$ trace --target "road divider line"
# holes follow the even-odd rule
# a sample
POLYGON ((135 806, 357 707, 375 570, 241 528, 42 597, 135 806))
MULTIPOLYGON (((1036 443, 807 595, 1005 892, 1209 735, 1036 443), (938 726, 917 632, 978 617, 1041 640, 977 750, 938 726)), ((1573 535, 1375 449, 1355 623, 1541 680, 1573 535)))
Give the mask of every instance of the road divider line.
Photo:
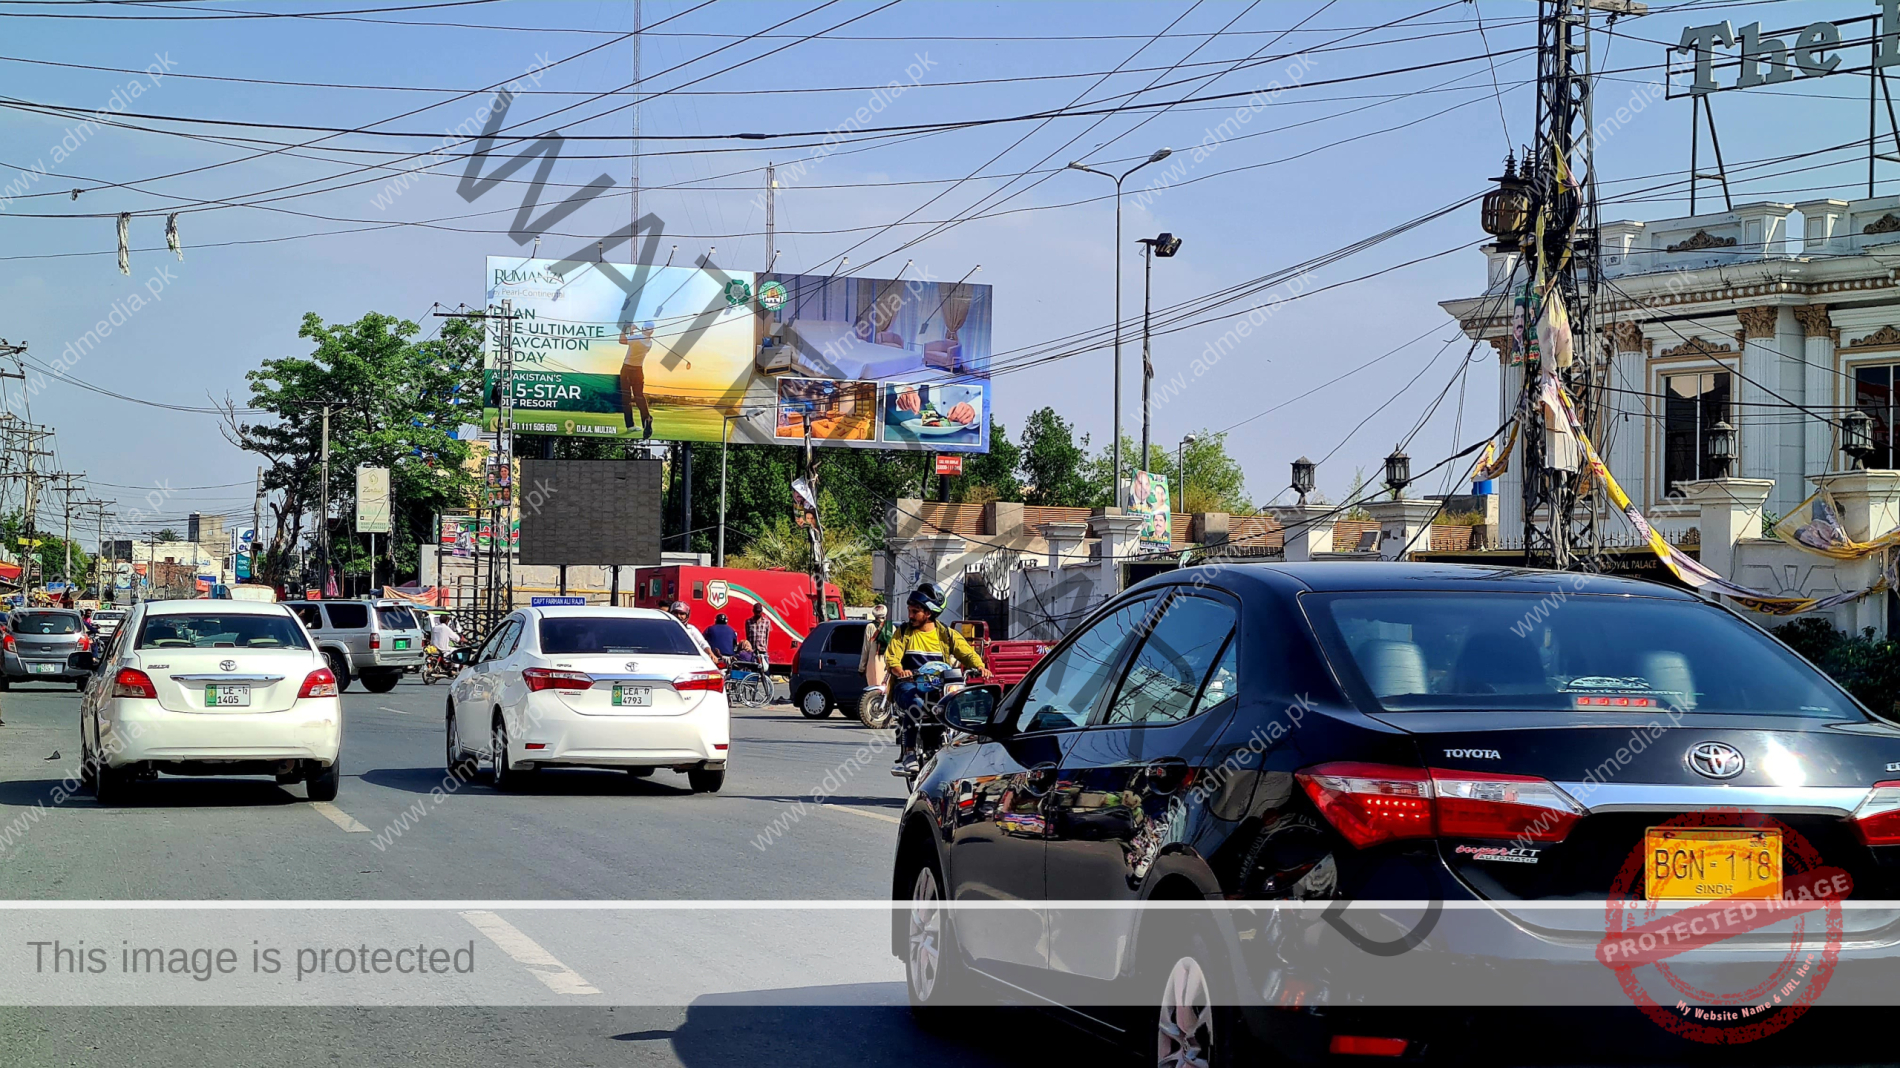
POLYGON ((511 958, 522 965, 554 993, 571 995, 601 994, 599 990, 518 929, 495 913, 487 911, 464 911, 459 914, 511 958))
POLYGON ((829 803, 822 803, 816 807, 826 810, 832 810, 849 813, 894 824, 902 823, 900 818, 892 815, 845 805, 829 803))
POLYGON ((404 710, 398 709, 388 706, 377 706, 382 710, 398 714, 402 714, 406 715, 411 713, 404 710))
POLYGON ((313 802, 310 807, 330 820, 347 833, 370 833, 371 829, 356 820, 330 802, 313 802))

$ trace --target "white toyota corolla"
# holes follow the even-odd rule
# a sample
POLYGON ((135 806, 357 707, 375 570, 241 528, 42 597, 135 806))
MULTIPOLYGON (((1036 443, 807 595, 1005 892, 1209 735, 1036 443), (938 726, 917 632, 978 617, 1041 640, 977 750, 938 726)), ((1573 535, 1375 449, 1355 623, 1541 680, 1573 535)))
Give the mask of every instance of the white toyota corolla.
POLYGON ((73 662, 93 670, 81 703, 82 773, 91 783, 101 804, 121 802, 134 781, 158 774, 213 775, 271 774, 282 784, 304 781, 311 801, 332 801, 338 793, 342 709, 335 679, 300 621, 283 605, 230 600, 148 601, 137 606, 97 653, 74 653, 73 662))
POLYGON ((643 777, 662 767, 685 773, 695 792, 715 792, 723 785, 730 738, 729 711, 721 669, 697 647, 680 621, 656 610, 586 606, 528 608, 509 615, 475 651, 454 654, 463 667, 450 688, 446 713, 446 753, 449 770, 467 779, 484 757, 491 762, 495 787, 505 790, 518 786, 525 775, 546 767, 610 768, 643 777))

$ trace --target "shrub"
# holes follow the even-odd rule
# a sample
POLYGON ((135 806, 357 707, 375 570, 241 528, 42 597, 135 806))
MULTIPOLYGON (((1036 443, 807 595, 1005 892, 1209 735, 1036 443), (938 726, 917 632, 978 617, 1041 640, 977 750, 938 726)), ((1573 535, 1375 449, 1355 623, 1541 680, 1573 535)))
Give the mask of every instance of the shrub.
POLYGON ((1771 629, 1777 637, 1811 661, 1876 713, 1889 716, 1900 714, 1900 640, 1876 638, 1873 628, 1868 628, 1858 637, 1837 630, 1824 618, 1804 617, 1771 629))

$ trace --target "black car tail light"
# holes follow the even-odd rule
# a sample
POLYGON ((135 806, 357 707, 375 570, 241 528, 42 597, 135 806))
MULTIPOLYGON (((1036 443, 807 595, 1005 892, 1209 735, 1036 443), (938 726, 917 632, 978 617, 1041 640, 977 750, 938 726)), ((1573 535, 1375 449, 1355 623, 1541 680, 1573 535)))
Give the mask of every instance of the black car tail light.
MULTIPOLYGON (((1585 811, 1550 781, 1536 777, 1338 761, 1302 770, 1295 776, 1323 817, 1355 847, 1363 848, 1398 839, 1437 837, 1522 840, 1541 842, 1561 842, 1585 811)), ((1900 782, 1896 783, 1896 807, 1900 809, 1900 782)), ((1900 818, 1896 818, 1896 834, 1900 834, 1900 818)))
POLYGON ((1900 779, 1877 782, 1853 815, 1854 826, 1861 839, 1868 845, 1900 845, 1900 779))

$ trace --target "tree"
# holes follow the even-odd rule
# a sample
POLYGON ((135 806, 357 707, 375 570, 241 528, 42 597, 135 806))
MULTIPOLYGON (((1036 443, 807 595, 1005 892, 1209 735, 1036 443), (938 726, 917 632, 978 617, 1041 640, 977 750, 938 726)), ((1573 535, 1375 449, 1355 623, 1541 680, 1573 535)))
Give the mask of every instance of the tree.
POLYGON ((68 580, 75 577, 84 582, 90 574, 93 559, 75 542, 71 543, 71 574, 66 570, 68 542, 56 535, 40 532, 33 535, 34 545, 26 545, 26 532, 22 514, 16 513, 0 521, 0 542, 24 563, 29 557, 37 562, 37 574, 39 582, 68 580))
MULTIPOLYGON (((1168 477, 1172 510, 1188 512, 1226 512, 1230 514, 1251 514, 1255 509, 1245 490, 1245 476, 1238 462, 1227 453, 1225 432, 1194 431, 1195 441, 1187 445, 1182 456, 1185 464, 1177 465, 1176 451, 1152 442, 1147 462, 1138 468, 1168 477), (1181 495, 1182 482, 1178 466, 1184 466, 1187 476, 1185 505, 1181 495)), ((1086 469, 1090 482, 1106 490, 1113 455, 1105 449, 1089 459, 1086 469)), ((1122 449, 1125 465, 1139 461, 1139 449, 1131 438, 1124 437, 1122 449)))
MULTIPOLYGON (((775 569, 803 573, 814 572, 810 535, 807 530, 784 518, 778 518, 762 529, 752 532, 744 552, 729 558, 730 566, 755 569, 775 569)), ((877 592, 872 585, 872 552, 862 538, 848 530, 835 530, 828 527, 823 541, 830 581, 838 586, 847 604, 858 605, 871 604, 877 592)))
POLYGON ((994 500, 1014 501, 1022 499, 1023 487, 1018 472, 1022 464, 1023 450, 1010 441, 1005 426, 992 418, 990 426, 990 452, 965 456, 963 476, 953 484, 952 498, 959 502, 984 503, 994 500))
POLYGON ((155 540, 161 542, 175 542, 181 540, 179 533, 174 528, 163 528, 156 533, 155 540))
POLYGON ((368 571, 366 547, 353 531, 354 469, 360 465, 390 468, 392 533, 386 550, 399 572, 414 572, 420 545, 434 540, 433 517, 440 512, 467 508, 475 498, 479 480, 463 468, 470 447, 453 436, 456 427, 478 415, 481 393, 480 328, 468 320, 446 319, 440 339, 412 342, 420 328, 412 322, 373 312, 350 324, 326 324, 314 312, 305 315, 298 335, 314 344, 310 356, 269 359, 249 374, 249 409, 266 414, 271 421, 241 422, 233 405, 224 432, 233 443, 268 460, 263 486, 279 495, 271 504, 276 530, 255 571, 264 582, 285 581, 290 557, 302 535, 304 515, 318 510, 322 409, 330 406, 330 500, 342 519, 331 522, 332 555, 346 573, 368 571))
POLYGON ((1022 494, 1024 502, 1033 505, 1095 507, 1108 503, 1109 493, 1106 481, 1096 485, 1088 469, 1087 434, 1077 442, 1070 424, 1059 416, 1052 407, 1044 407, 1030 414, 1024 425, 1019 463, 1024 485, 1022 494))

